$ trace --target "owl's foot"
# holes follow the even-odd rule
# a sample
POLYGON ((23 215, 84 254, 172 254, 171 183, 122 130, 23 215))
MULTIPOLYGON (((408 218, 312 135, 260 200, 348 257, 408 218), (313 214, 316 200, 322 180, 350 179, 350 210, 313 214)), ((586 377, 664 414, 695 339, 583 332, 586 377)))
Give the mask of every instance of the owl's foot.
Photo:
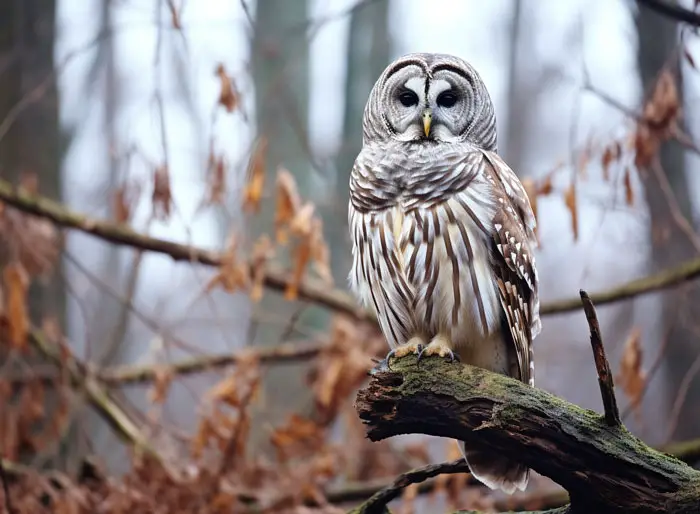
POLYGON ((400 358, 406 356, 410 354, 415 354, 420 355, 424 349, 425 345, 423 339, 417 336, 412 338, 405 343, 391 350, 387 355, 385 359, 388 364, 391 358, 400 358))
POLYGON ((448 358, 450 362, 461 360, 458 355, 453 352, 451 342, 447 337, 438 335, 432 339, 432 340, 418 355, 418 364, 420 364, 421 360, 425 357, 436 355, 443 358, 448 358))

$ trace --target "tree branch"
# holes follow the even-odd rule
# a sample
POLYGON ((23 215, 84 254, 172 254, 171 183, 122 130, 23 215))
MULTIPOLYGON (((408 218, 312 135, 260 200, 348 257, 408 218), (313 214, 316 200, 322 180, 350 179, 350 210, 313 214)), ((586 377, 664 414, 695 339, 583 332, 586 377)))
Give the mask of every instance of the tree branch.
POLYGON ((39 330, 33 328, 29 335, 32 344, 43 354, 67 372, 73 385, 83 390, 90 404, 121 437, 132 445, 139 452, 164 464, 163 459, 151 445, 147 437, 143 434, 138 426, 131 418, 114 400, 102 384, 79 360, 72 356, 68 349, 51 341, 39 330))
MULTIPOLYGON (((220 253, 152 237, 135 231, 127 226, 87 217, 45 197, 31 194, 21 188, 16 188, 6 181, 0 179, 0 200, 24 212, 51 220, 59 226, 79 230, 114 243, 170 256, 174 261, 188 261, 217 267, 222 264, 222 257, 220 253)), ((696 258, 649 276, 634 280, 611 289, 590 295, 592 301, 598 306, 623 300, 669 288, 697 278, 700 274, 700 258, 696 258)), ((354 319, 376 321, 374 314, 358 307, 353 298, 343 290, 331 289, 315 280, 306 279, 299 286, 298 291, 301 299, 349 316, 354 319)), ((540 311, 543 316, 575 311, 581 308, 579 297, 542 304, 540 311)), ((264 283, 267 288, 283 292, 290 282, 286 271, 267 266, 264 283)))
MULTIPOLYGON (((0 200, 24 212, 48 219, 60 226, 78 230, 116 244, 167 255, 175 261, 184 261, 217 267, 221 266, 223 261, 221 253, 157 238, 135 231, 126 225, 92 218, 71 210, 61 204, 43 196, 31 194, 21 187, 16 187, 4 180, 0 180, 0 200)), ((355 301, 344 292, 331 289, 317 281, 307 279, 299 287, 299 297, 304 300, 325 306, 333 310, 351 315, 354 319, 363 319, 367 316, 364 311, 358 308, 355 301)), ((272 290, 285 291, 290 282, 289 274, 282 270, 267 266, 265 273, 264 285, 272 290)))
POLYGON ((318 355, 326 343, 285 343, 271 347, 255 349, 246 349, 232 354, 211 356, 207 355, 170 363, 114 366, 104 369, 98 373, 99 378, 110 385, 121 385, 141 383, 155 380, 160 372, 164 371, 176 375, 185 375, 237 364, 242 359, 254 355, 260 363, 282 363, 310 359, 318 355))
POLYGON ((369 385, 357 394, 356 409, 367 426, 368 437, 374 441, 404 433, 419 433, 461 440, 516 457, 527 466, 559 483, 568 491, 572 504, 566 512, 647 513, 673 512, 677 514, 695 512, 700 501, 700 473, 678 460, 648 447, 622 427, 610 426, 597 414, 568 403, 547 392, 530 387, 516 380, 481 369, 435 358, 427 359, 418 369, 414 355, 391 362, 391 371, 384 364, 374 370, 369 385))
POLYGON ((618 427, 622 425, 615 394, 613 376, 605 352, 602 340, 602 336, 595 308, 589 296, 584 290, 580 290, 580 296, 589 327, 591 344, 604 408, 606 424, 612 427, 618 427))
POLYGON ((672 3, 661 0, 637 0, 638 4, 643 7, 676 21, 685 23, 695 27, 700 27, 700 14, 672 3))

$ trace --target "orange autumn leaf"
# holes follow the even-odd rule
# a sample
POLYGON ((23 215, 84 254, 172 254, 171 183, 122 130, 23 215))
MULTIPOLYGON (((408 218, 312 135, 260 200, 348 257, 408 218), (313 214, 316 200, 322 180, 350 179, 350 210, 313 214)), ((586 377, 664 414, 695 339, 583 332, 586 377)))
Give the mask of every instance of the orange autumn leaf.
POLYGON ((554 173, 550 172, 549 174, 545 176, 543 181, 539 185, 537 189, 537 196, 546 196, 551 194, 553 190, 553 177, 554 173))
POLYGON ((293 176, 287 169, 279 169, 277 175, 276 186, 277 190, 275 218, 276 240, 279 244, 283 245, 287 244, 289 239, 288 228, 301 208, 301 199, 293 176))
POLYGON ((217 287, 221 287, 226 291, 230 293, 247 288, 249 284, 249 271, 248 266, 240 261, 238 254, 238 242, 234 235, 230 235, 227 247, 221 259, 221 264, 217 273, 209 280, 204 291, 209 292, 217 287))
POLYGON ((3 271, 3 278, 5 298, 4 301, 5 312, 9 329, 9 338, 11 343, 15 348, 24 350, 27 346, 27 335, 29 331, 29 319, 27 307, 27 294, 30 281, 28 274, 23 265, 16 261, 8 264, 3 271))
POLYGON ((306 237, 299 240, 295 246, 293 252, 293 270, 291 278, 285 290, 285 298, 288 300, 293 300, 297 299, 299 286, 301 282, 307 265, 311 259, 312 253, 309 237, 306 237))
POLYGON ((267 143, 267 139, 262 136, 257 143, 251 157, 248 168, 248 180, 244 190, 243 207, 244 211, 249 212, 259 212, 260 203, 263 193, 265 181, 265 174, 267 143))
POLYGON ((262 298, 264 289, 264 283, 266 266, 268 262, 274 255, 274 247, 272 241, 265 233, 255 243, 252 250, 250 270, 251 268, 252 285, 250 293, 250 297, 253 302, 257 302, 262 298))
POLYGON ((215 74, 220 78, 220 90, 218 103, 224 107, 228 113, 233 112, 239 103, 238 95, 232 78, 227 73, 223 65, 218 63, 215 74))
POLYGON ((574 182, 572 182, 565 192, 564 196, 565 204, 571 215, 571 224, 574 240, 574 241, 578 240, 579 231, 577 209, 577 205, 576 190, 574 182))
POLYGON ((289 225, 290 229, 294 235, 301 237, 306 237, 310 235, 312 228, 312 222, 315 206, 309 202, 307 202, 297 211, 289 225))
POLYGON ((636 327, 631 333, 625 343, 618 373, 614 380, 619 382, 620 386, 628 398, 633 409, 636 411, 640 406, 644 391, 646 379, 646 375, 642 368, 643 354, 641 344, 641 330, 636 327))

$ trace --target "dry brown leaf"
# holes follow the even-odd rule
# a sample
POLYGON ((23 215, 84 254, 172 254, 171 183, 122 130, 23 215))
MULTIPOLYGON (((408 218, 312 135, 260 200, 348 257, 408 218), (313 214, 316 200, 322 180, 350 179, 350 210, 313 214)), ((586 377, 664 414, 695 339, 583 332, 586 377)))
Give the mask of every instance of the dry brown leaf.
POLYGON ((29 319, 27 307, 27 294, 30 281, 28 273, 20 262, 14 261, 6 265, 3 271, 3 280, 4 286, 3 291, 5 295, 4 301, 5 313, 9 330, 9 339, 14 348, 24 350, 27 348, 27 337, 29 330, 29 319))
POLYGON ((267 145, 267 138, 261 137, 258 141, 252 154, 248 168, 248 180, 244 190, 243 207, 244 211, 249 212, 258 212, 264 189, 267 145))
POLYGON ((291 232, 295 235, 302 238, 307 237, 310 235, 312 228, 312 222, 315 206, 309 202, 307 202, 300 208, 295 213, 289 225, 291 232))
POLYGON ((606 182, 609 182, 610 176, 609 169, 612 163, 618 160, 621 154, 621 147, 619 141, 612 144, 607 146, 606 145, 602 158, 602 163, 603 177, 606 182))
POLYGON ((210 280, 207 284, 205 291, 209 292, 217 287, 221 287, 226 291, 231 293, 248 287, 250 279, 248 266, 244 263, 240 261, 238 254, 238 241, 234 234, 231 234, 225 251, 222 257, 222 261, 218 271, 210 280))
POLYGON ((554 171, 545 176, 543 181, 539 185, 537 191, 537 196, 545 196, 550 195, 553 191, 553 179, 554 171))
POLYGON ((272 242, 267 234, 263 234, 256 242, 253 247, 252 251, 250 268, 251 272, 252 284, 250 293, 250 297, 253 302, 257 302, 262 298, 264 290, 264 282, 267 262, 274 256, 274 247, 272 242))
POLYGON ((321 219, 315 217, 311 223, 310 243, 311 251, 311 257, 313 261, 315 271, 324 282, 329 285, 333 285, 333 278, 330 265, 331 259, 328 245, 323 237, 323 227, 321 219))
POLYGON ((525 190, 531 205, 534 216, 537 222, 539 221, 538 214, 538 205, 537 201, 538 193, 538 189, 533 178, 527 177, 522 179, 522 184, 525 190))
POLYGON ((643 115, 644 120, 657 130, 668 129, 669 125, 675 120, 680 113, 680 103, 676 80, 669 69, 664 69, 659 75, 653 89, 651 96, 644 106, 643 115))
POLYGON ((239 103, 239 97, 233 80, 227 73, 223 65, 219 63, 216 68, 216 74, 220 80, 220 90, 218 102, 221 105, 230 113, 235 110, 239 103))
POLYGON ((140 196, 140 188, 136 182, 127 182, 118 187, 114 193, 112 200, 114 215, 114 220, 118 223, 128 223, 131 218, 133 211, 140 196))
POLYGON ((282 168, 278 170, 276 185, 277 190, 275 219, 276 239, 277 243, 283 245, 287 244, 289 239, 288 232, 289 225, 297 214, 301 207, 301 201, 294 177, 288 170, 282 168))
POLYGON ((577 209, 577 203, 575 183, 573 181, 569 186, 565 192, 564 196, 565 204, 571 215, 571 224, 574 240, 577 241, 579 232, 577 209))
POLYGON ((625 343, 618 373, 615 379, 618 383, 628 398, 633 409, 638 411, 644 393, 646 378, 646 373, 642 370, 643 354, 641 344, 641 330, 638 328, 634 328, 627 339, 625 343))
POLYGON ((285 298, 290 301, 298 298, 298 290, 303 278, 304 272, 312 256, 312 250, 309 237, 301 239, 295 244, 292 257, 293 261, 293 268, 291 277, 285 290, 285 298))
POLYGON ((632 206, 634 202, 634 194, 631 181, 631 169, 628 167, 626 167, 624 173, 623 179, 623 183, 625 191, 625 201, 628 206, 632 206))
POLYGON ((285 462, 293 458, 300 458, 312 456, 320 450, 325 444, 326 437, 324 428, 311 419, 300 416, 299 414, 294 413, 289 416, 285 425, 276 429, 270 436, 270 441, 277 453, 277 460, 280 462, 285 462))
POLYGON ((226 177, 227 166, 223 155, 215 155, 213 149, 209 153, 207 180, 207 195, 203 205, 221 205, 225 202, 226 186, 226 177))
POLYGON ((167 165, 163 164, 155 169, 153 177, 152 207, 155 218, 164 221, 169 219, 171 213, 172 201, 172 196, 169 171, 167 165))
POLYGON ((150 400, 154 403, 161 404, 165 402, 173 377, 172 369, 166 366, 156 366, 155 371, 155 377, 149 396, 150 400))

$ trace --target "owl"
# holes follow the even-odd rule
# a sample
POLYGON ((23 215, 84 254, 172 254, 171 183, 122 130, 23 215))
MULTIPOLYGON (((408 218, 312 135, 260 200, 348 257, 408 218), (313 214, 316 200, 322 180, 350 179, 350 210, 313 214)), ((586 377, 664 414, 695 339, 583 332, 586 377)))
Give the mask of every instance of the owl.
MULTIPOLYGON (((477 70, 460 58, 449 55, 420 53, 403 56, 388 66, 372 88, 363 116, 363 147, 355 161, 350 180, 349 222, 353 260, 350 278, 351 289, 367 307, 375 310, 382 331, 391 348, 387 358, 416 353, 419 359, 433 355, 478 366, 534 385, 533 340, 540 331, 538 280, 533 251, 537 245, 534 216, 526 192, 514 172, 497 154, 496 118, 491 98, 477 70)), ((459 442, 472 474, 487 486, 510 493, 527 485, 530 470, 508 457, 459 442)))

